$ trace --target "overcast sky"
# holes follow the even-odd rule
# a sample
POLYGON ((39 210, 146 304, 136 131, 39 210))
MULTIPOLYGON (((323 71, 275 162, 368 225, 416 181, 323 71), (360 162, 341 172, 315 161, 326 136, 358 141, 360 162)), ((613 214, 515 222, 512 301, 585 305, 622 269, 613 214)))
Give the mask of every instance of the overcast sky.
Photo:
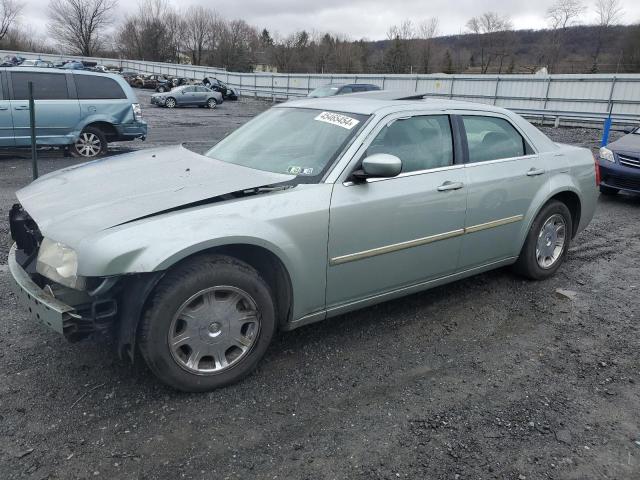
MULTIPOLYGON (((441 35, 461 33, 468 18, 489 11, 494 11, 510 17, 516 29, 545 28, 545 11, 555 0, 395 0, 314 0, 310 1, 298 0, 173 0, 172 5, 185 9, 188 5, 199 4, 215 9, 227 19, 240 18, 255 26, 285 35, 300 30, 339 33, 346 34, 352 39, 366 38, 371 40, 384 39, 389 26, 410 18, 416 24, 430 17, 438 17, 440 26, 439 31, 441 35)), ((21 0, 24 5, 22 20, 23 25, 31 24, 36 33, 45 35, 46 31, 48 0, 21 0)), ((640 0, 621 0, 625 12, 624 23, 640 23, 640 0)), ((120 0, 118 17, 136 9, 137 0, 120 0)), ((589 7, 581 23, 589 23, 595 21, 594 6, 595 0, 587 0, 589 7)))

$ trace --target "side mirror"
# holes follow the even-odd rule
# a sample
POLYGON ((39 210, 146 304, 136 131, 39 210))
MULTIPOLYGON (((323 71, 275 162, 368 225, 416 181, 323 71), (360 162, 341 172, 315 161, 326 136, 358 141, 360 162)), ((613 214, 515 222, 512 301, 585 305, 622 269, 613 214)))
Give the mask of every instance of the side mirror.
POLYGON ((389 178, 394 177, 400 174, 402 170, 402 163, 401 159, 393 155, 379 153, 381 154, 374 154, 367 157, 362 161, 362 169, 355 171, 352 175, 357 179, 364 180, 368 178, 389 178))

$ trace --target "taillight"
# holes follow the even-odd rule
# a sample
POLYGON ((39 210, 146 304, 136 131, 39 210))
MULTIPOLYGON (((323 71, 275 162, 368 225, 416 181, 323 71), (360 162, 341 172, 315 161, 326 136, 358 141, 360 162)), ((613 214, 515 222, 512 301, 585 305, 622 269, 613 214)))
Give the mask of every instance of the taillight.
POLYGON ((142 118, 142 111, 140 105, 136 103, 137 104, 132 104, 132 107, 135 121, 136 120, 141 120, 142 118))
POLYGON ((596 186, 599 186, 601 181, 601 177, 599 163, 597 154, 593 154, 594 159, 596 184, 596 186))

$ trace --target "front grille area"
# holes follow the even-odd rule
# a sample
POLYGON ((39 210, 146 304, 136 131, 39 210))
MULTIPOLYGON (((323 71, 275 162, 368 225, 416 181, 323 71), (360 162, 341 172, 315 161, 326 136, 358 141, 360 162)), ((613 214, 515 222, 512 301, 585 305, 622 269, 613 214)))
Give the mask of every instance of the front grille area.
POLYGON ((640 168, 640 157, 637 157, 628 155, 618 154, 618 159, 620 164, 625 166, 637 168, 640 168))
POLYGON ((11 235, 12 239, 16 242, 17 248, 30 257, 37 252, 42 240, 42 236, 36 223, 22 207, 20 204, 15 204, 10 211, 9 216, 9 222, 11 235))
POLYGON ((615 188, 631 190, 640 191, 640 179, 629 178, 627 177, 622 177, 615 175, 607 175, 601 180, 607 185, 615 188))

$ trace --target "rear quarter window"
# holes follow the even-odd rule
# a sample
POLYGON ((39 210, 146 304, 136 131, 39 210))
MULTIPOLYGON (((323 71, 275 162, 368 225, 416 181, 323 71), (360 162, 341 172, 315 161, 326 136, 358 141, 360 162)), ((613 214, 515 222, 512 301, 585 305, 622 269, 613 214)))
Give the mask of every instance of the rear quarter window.
POLYGON ((41 73, 19 72, 11 72, 11 81, 14 100, 28 100, 28 83, 33 81, 33 87, 34 99, 39 100, 59 100, 70 99, 67 86, 66 74, 62 73, 41 73))
POLYGON ((114 80, 107 77, 84 75, 76 75, 74 76, 78 98, 80 100, 107 99, 126 99, 127 97, 120 85, 114 80))

